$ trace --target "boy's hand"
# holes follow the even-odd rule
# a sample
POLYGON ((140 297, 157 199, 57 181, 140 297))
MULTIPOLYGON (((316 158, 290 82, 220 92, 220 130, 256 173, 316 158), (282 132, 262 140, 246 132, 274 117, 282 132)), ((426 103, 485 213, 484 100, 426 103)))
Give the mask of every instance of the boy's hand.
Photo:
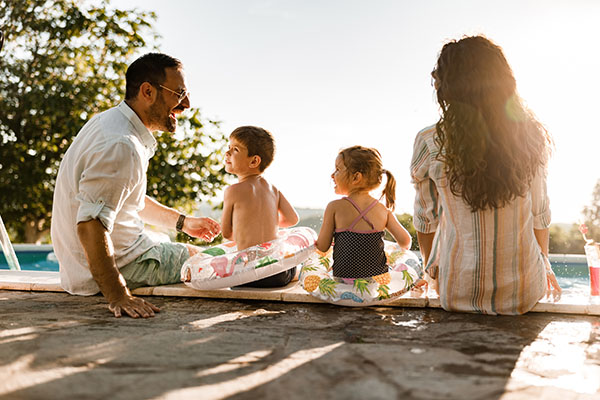
POLYGON ((213 241, 216 236, 220 233, 221 229, 220 225, 217 222, 210 218, 204 217, 187 217, 184 222, 183 232, 193 237, 199 238, 207 242, 213 241))

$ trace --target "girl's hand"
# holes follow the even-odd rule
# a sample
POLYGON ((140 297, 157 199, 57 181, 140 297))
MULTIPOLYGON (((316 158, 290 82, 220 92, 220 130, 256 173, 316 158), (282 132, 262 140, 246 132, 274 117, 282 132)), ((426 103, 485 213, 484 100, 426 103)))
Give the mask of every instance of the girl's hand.
POLYGON ((323 252, 317 249, 315 250, 317 254, 321 257, 327 257, 332 253, 333 249, 331 246, 327 251, 323 252))

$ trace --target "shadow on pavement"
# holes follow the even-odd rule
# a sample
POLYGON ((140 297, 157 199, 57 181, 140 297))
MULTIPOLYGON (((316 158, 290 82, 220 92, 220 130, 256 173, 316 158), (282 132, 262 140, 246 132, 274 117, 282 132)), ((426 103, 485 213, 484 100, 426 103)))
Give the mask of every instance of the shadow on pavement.
POLYGON ((532 314, 516 317, 498 317, 448 313, 443 310, 387 308, 355 309, 325 305, 175 298, 151 298, 163 311, 150 320, 116 319, 110 315, 101 297, 75 297, 60 293, 33 293, 0 291, 1 326, 0 345, 0 376, 6 377, 0 385, 0 398, 37 399, 55 398, 114 399, 179 398, 290 399, 342 398, 346 399, 443 398, 470 398, 493 399, 503 395, 524 349, 529 348, 550 323, 561 321, 567 324, 590 323, 590 317, 543 314, 532 314))

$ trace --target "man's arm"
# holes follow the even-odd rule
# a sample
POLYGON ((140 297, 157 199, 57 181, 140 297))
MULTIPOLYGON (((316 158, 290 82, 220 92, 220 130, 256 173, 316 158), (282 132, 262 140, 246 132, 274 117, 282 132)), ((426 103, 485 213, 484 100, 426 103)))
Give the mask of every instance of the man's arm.
MULTIPOLYGON (((169 229, 175 229, 178 219, 181 214, 176 210, 165 206, 149 196, 145 196, 145 206, 143 210, 139 212, 139 216, 145 223, 169 229)), ((184 223, 182 231, 191 236, 200 238, 208 242, 212 241, 216 235, 220 232, 220 227, 218 223, 212 219, 204 217, 186 217, 184 223)))
POLYGON ((77 233, 85 253, 92 276, 98 285, 102 293, 109 303, 109 310, 114 313, 115 317, 121 317, 123 311, 132 318, 141 317, 145 318, 154 316, 154 312, 160 312, 159 308, 140 298, 133 297, 128 289, 124 278, 120 273, 116 265, 112 240, 106 229, 98 219, 77 223, 77 233))

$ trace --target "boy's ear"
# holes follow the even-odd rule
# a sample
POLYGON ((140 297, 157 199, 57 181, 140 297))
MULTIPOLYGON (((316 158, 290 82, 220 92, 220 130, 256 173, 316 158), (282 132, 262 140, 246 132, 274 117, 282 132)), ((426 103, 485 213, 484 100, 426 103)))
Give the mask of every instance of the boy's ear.
POLYGON ((258 168, 261 162, 262 161, 260 156, 258 155, 254 155, 251 160, 250 163, 250 167, 253 168, 258 168))

